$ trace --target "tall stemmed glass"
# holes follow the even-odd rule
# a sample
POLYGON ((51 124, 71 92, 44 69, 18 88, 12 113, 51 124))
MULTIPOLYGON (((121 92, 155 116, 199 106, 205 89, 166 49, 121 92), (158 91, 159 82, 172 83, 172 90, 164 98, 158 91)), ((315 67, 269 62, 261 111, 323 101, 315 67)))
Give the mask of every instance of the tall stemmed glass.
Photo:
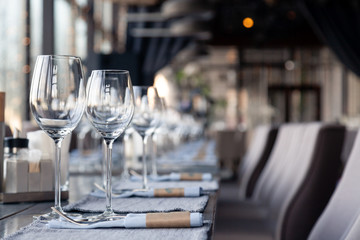
POLYGON ((152 144, 151 149, 151 159, 152 171, 151 175, 156 178, 158 175, 157 163, 158 147, 158 139, 162 133, 160 132, 162 131, 161 128, 163 124, 164 126, 164 121, 166 110, 165 99, 160 97, 159 98, 159 110, 160 114, 157 116, 159 121, 157 126, 153 133, 151 135, 152 144))
MULTIPOLYGON (((37 57, 32 80, 30 94, 30 107, 32 114, 40 128, 46 132, 55 142, 55 208, 60 211, 63 211, 61 207, 61 200, 60 177, 61 145, 62 141, 66 135, 70 134, 80 121, 84 111, 85 105, 85 97, 84 76, 80 58, 73 56, 42 55, 37 57)), ((59 219, 59 215, 54 212, 40 217, 43 220, 59 219)))
POLYGON ((125 70, 94 70, 92 73, 87 84, 87 104, 86 113, 87 117, 103 138, 106 148, 105 154, 106 168, 106 208, 103 214, 96 217, 100 219, 107 219, 110 217, 115 215, 112 208, 111 182, 112 172, 112 162, 111 164, 113 142, 126 130, 132 119, 134 112, 134 96, 129 72, 125 70))
POLYGON ((143 144, 142 163, 143 161, 143 189, 148 189, 147 168, 146 153, 148 138, 152 135, 159 123, 160 116, 161 110, 161 105, 159 96, 157 91, 155 87, 149 86, 134 86, 135 107, 135 111, 134 116, 132 123, 132 127, 139 133, 142 138, 143 144))

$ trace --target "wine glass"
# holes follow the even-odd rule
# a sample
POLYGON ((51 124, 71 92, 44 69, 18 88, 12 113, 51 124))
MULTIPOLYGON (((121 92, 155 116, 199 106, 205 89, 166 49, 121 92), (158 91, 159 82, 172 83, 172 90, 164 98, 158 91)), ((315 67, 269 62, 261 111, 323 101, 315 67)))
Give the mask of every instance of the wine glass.
MULTIPOLYGON (((70 134, 80 121, 84 112, 85 104, 85 98, 84 75, 81 61, 79 57, 71 56, 49 55, 42 55, 37 57, 32 80, 29 101, 32 114, 40 128, 44 131, 54 140, 55 144, 55 208, 63 213, 61 205, 61 198, 60 179, 61 144, 66 135, 70 134)), ((54 219, 59 219, 59 214, 52 212, 41 217, 41 219, 47 221, 54 219)))
POLYGON ((106 208, 104 212, 95 218, 102 219, 108 219, 115 215, 112 208, 112 197, 111 192, 112 188, 111 179, 112 162, 111 164, 113 142, 126 130, 132 119, 134 112, 134 96, 129 72, 125 70, 93 70, 86 87, 87 97, 87 101, 86 114, 89 120, 103 138, 106 149, 105 151, 106 171, 106 208))
POLYGON ((152 172, 151 174, 155 179, 158 175, 157 165, 158 145, 158 139, 162 133, 160 132, 162 131, 161 128, 164 123, 165 114, 166 110, 165 99, 161 97, 159 97, 159 113, 157 117, 159 117, 159 121, 157 126, 151 135, 151 156, 152 172))
POLYGON ((155 87, 149 86, 134 86, 135 110, 133 119, 132 123, 132 127, 137 131, 142 138, 143 146, 142 158, 143 166, 143 189, 148 189, 147 170, 146 152, 148 139, 152 135, 159 123, 161 109, 161 105, 159 96, 157 91, 155 87))

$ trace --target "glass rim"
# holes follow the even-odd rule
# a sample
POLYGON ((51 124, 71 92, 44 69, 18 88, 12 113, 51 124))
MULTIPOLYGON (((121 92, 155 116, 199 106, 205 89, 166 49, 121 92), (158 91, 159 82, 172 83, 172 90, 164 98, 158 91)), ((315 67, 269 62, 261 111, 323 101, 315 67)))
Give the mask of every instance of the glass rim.
POLYGON ((133 88, 144 88, 142 89, 147 88, 153 87, 151 88, 158 89, 156 87, 152 85, 147 85, 149 86, 145 85, 133 85, 133 88))
POLYGON ((67 59, 65 58, 74 59, 81 59, 80 57, 71 55, 53 55, 49 54, 51 55, 39 55, 36 57, 45 57, 58 58, 62 58, 67 59))
POLYGON ((113 73, 129 73, 129 71, 127 70, 111 69, 98 69, 90 71, 93 73, 93 72, 97 73, 98 72, 113 73))

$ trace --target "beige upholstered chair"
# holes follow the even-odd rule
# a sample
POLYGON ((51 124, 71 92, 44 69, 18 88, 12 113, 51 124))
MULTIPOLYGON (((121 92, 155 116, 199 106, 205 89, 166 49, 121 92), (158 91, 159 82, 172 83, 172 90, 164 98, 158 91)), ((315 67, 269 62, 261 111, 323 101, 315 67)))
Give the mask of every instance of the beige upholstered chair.
POLYGON ((279 127, 267 125, 263 125, 258 127, 254 131, 253 137, 249 149, 241 162, 239 169, 240 189, 239 191, 240 199, 250 198, 254 190, 257 181, 262 171, 266 164, 274 144, 279 127))
POLYGON ((240 204, 238 214, 233 220, 238 230, 238 239, 282 239, 289 240, 306 239, 314 224, 325 207, 335 187, 341 165, 340 155, 344 138, 345 128, 342 126, 317 123, 310 123, 306 124, 286 124, 280 127, 274 147, 269 159, 256 185, 254 193, 250 203, 247 202, 240 204))
POLYGON ((312 240, 320 240, 324 239, 328 240, 351 239, 360 239, 360 182, 360 134, 357 134, 355 141, 344 171, 337 187, 326 208, 312 230, 309 239, 312 240))

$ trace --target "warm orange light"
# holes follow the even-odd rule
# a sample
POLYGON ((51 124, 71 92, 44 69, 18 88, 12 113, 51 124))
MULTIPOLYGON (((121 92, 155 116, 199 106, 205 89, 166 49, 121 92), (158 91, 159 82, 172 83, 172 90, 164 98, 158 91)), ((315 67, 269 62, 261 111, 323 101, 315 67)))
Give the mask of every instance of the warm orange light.
POLYGON ((243 19, 243 25, 245 28, 249 28, 253 27, 254 23, 253 19, 249 17, 247 17, 243 19))
POLYGON ((25 65, 25 67, 24 65, 22 69, 23 73, 29 74, 27 73, 30 73, 31 69, 32 68, 28 65, 25 65))
POLYGON ((28 46, 29 45, 31 41, 29 37, 25 37, 23 40, 23 44, 26 46, 28 46))

